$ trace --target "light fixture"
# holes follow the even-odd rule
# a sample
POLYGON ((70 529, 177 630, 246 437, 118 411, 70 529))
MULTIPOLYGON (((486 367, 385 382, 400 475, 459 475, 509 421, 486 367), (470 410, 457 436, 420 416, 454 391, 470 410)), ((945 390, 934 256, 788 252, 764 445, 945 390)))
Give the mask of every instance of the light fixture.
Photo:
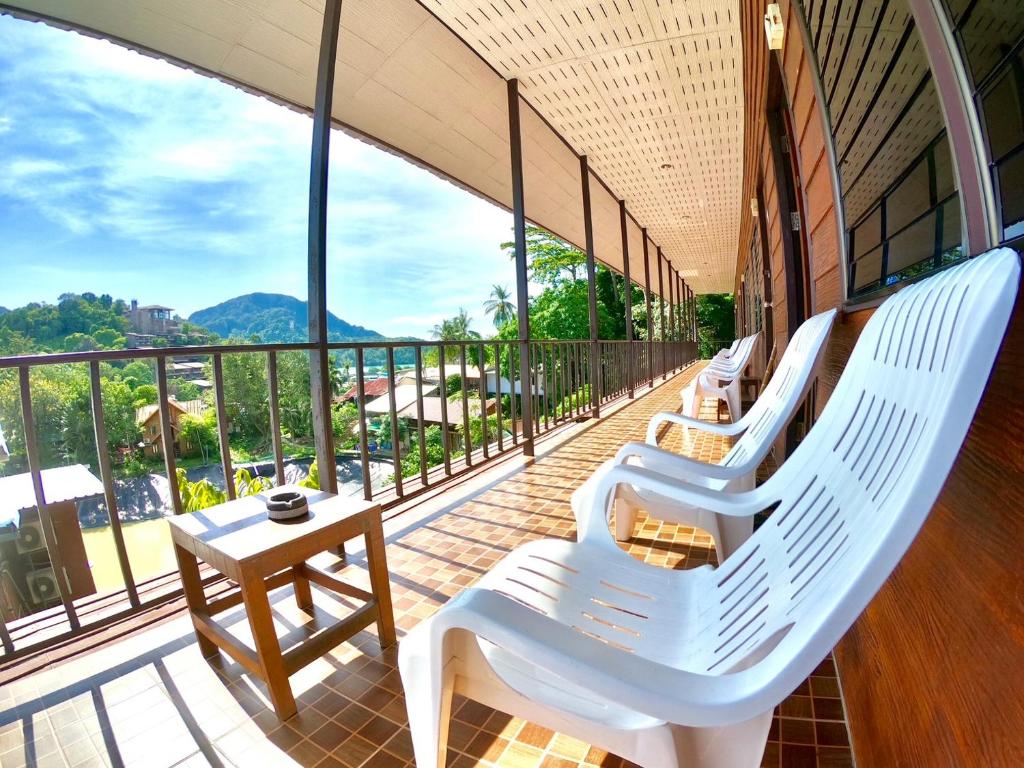
POLYGON ((758 216, 758 204, 756 198, 750 198, 750 208, 752 217, 757 218, 758 216))
POLYGON ((671 170, 674 166, 670 163, 664 163, 659 166, 663 170, 671 170))
POLYGON ((765 31, 768 42, 769 50, 781 50, 783 46, 784 36, 784 27, 779 4, 773 3, 768 5, 764 20, 765 31))

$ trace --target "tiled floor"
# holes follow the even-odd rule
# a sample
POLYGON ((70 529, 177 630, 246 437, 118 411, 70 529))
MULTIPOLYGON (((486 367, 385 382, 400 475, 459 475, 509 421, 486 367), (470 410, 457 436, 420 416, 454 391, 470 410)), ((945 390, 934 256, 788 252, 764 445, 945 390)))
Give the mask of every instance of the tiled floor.
MULTIPOLYGON (((5 768, 23 766, 298 766, 399 768, 413 761, 401 684, 395 665, 396 648, 381 652, 373 632, 366 631, 292 677, 300 714, 282 724, 268 707, 262 686, 225 658, 212 665, 200 657, 188 619, 182 615, 0 687, 0 764, 5 768)), ((569 493, 627 439, 642 439, 647 418, 656 411, 678 407, 678 390, 694 374, 691 369, 636 401, 542 443, 536 461, 515 460, 485 472, 389 521, 385 528, 397 624, 400 635, 477 578, 513 547, 540 536, 574 537, 574 525, 568 503, 569 493)), ((454 704, 448 764, 461 767, 479 764, 515 767, 621 766, 622 760, 586 744, 461 699, 454 704)), ((831 659, 825 659, 811 678, 780 706, 762 764, 766 766, 852 766, 839 689, 831 659)), ((708 535, 692 529, 643 520, 629 551, 660 567, 688 568, 714 560, 708 535)), ((286 646, 349 609, 344 598, 316 589, 317 610, 312 618, 295 607, 288 587, 273 594, 277 627, 286 646)), ((360 551, 350 553, 348 564, 336 564, 342 577, 369 588, 360 551)), ((720 440, 685 446, 688 453, 712 459, 727 448, 720 440)), ((239 638, 246 638, 244 616, 238 608, 228 615, 239 638)), ((681 449, 679 430, 671 430, 662 443, 681 449)))

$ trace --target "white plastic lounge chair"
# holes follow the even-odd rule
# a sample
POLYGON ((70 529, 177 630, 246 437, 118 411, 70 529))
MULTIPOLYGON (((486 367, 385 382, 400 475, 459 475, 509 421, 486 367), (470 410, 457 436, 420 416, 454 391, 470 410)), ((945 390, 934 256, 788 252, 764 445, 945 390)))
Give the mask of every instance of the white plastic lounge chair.
MULTIPOLYGON (((725 425, 712 424, 669 412, 657 413, 649 423, 645 442, 629 442, 572 495, 572 505, 579 521, 584 522, 593 504, 593 495, 602 477, 611 467, 627 463, 713 490, 741 491, 754 488, 756 471, 803 401, 815 377, 837 312, 833 309, 815 316, 803 323, 793 336, 774 375, 754 405, 739 421, 725 425), (710 464, 657 447, 657 432, 667 422, 739 439, 718 464, 710 464)), ((645 509, 651 517, 701 528, 712 535, 720 563, 751 535, 754 518, 719 515, 708 509, 678 502, 650 491, 644 484, 630 485, 617 485, 615 497, 615 538, 622 542, 632 537, 639 509, 645 509)))
POLYGON ((728 348, 722 348, 716 353, 713 359, 722 360, 729 360, 735 352, 741 340, 742 339, 735 339, 728 348))
POLYGON ((728 360, 712 360, 690 385, 681 391, 684 412, 696 419, 704 397, 726 400, 732 422, 738 421, 742 414, 742 402, 740 386, 743 373, 755 348, 760 334, 742 338, 735 352, 728 360))
POLYGON ((661 493, 726 514, 744 515, 775 506, 772 516, 721 566, 678 571, 645 565, 618 549, 607 530, 603 503, 579 543, 542 539, 516 549, 485 576, 415 628, 401 641, 399 656, 417 765, 432 768, 443 764, 452 692, 579 738, 644 766, 703 768, 759 765, 775 706, 802 682, 849 628, 898 564, 925 520, 953 464, 984 389, 1012 309, 1021 270, 1015 252, 1002 248, 902 290, 878 309, 865 328, 840 381, 816 425, 786 463, 765 485, 744 493, 718 493, 663 479, 641 467, 617 466, 603 478, 599 498, 609 503, 616 485, 655 477, 661 493))

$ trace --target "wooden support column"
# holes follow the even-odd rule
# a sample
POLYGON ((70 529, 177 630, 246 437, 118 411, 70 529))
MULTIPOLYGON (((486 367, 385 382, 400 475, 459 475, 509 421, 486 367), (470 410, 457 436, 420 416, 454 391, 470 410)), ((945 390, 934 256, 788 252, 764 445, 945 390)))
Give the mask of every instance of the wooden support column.
POLYGON ((646 321, 647 355, 647 361, 649 385, 653 389, 655 376, 654 369, 653 324, 651 294, 650 265, 647 230, 643 227, 642 232, 644 263, 644 274, 646 321))
POLYGON ((663 274, 663 258, 660 246, 656 247, 658 263, 658 282, 660 325, 659 341, 661 342, 662 374, 663 381, 667 379, 667 350, 666 346, 667 336, 666 316, 665 309, 665 298, 663 274))
POLYGON ((625 329, 627 345, 626 364, 627 388, 629 398, 634 399, 634 369, 633 348, 632 285, 630 270, 626 209, 624 200, 619 200, 619 208, 622 249, 624 284, 624 301, 625 329))
MULTIPOLYGON (((518 83, 518 79, 510 79, 507 84, 512 186, 515 266, 517 295, 517 305, 521 418, 523 433, 523 453, 527 456, 534 456, 533 423, 533 377, 530 362, 530 330, 524 189, 518 83)), ((515 380, 510 359, 510 377, 512 409, 515 413, 515 380)), ((500 377, 500 368, 496 372, 496 379, 500 377)))
POLYGON ((590 369, 591 373, 590 396, 593 413, 596 418, 600 418, 601 382, 601 370, 600 349, 598 339, 598 321, 596 287, 596 266, 594 254, 594 246, 588 163, 586 156, 580 157, 587 271, 590 342, 590 369))
POLYGON ((330 381, 327 323, 326 273, 328 172, 333 91, 340 22, 341 0, 326 0, 321 34, 313 116, 308 211, 308 327, 310 341, 317 346, 310 353, 310 379, 313 423, 320 487, 323 491, 337 493, 337 483, 331 414, 332 396, 330 381))

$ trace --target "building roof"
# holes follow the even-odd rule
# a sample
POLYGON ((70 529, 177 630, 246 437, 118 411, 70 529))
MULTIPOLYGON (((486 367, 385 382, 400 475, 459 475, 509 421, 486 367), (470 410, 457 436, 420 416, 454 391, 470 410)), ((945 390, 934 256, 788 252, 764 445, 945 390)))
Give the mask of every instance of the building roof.
MULTIPOLYGON (((364 381, 364 393, 366 398, 375 398, 388 393, 388 378, 364 381)), ((334 399, 338 402, 344 402, 356 398, 358 394, 358 390, 357 386, 353 386, 346 392, 334 399)))
MULTIPOLYGON (((139 407, 136 411, 136 423, 145 423, 156 414, 160 411, 158 404, 149 404, 139 407)), ((183 413, 190 412, 183 406, 185 405, 172 398, 168 398, 168 402, 170 406, 183 413)))
MULTIPOLYGON (((396 411, 401 411, 417 400, 417 388, 415 384, 396 386, 394 390, 396 405, 396 411)), ((366 403, 365 409, 366 413, 372 415, 378 415, 390 413, 390 397, 386 394, 366 403)), ((420 394, 424 396, 432 392, 436 391, 437 387, 433 385, 426 385, 420 390, 420 394)))
MULTIPOLYGON (((42 470, 41 475, 43 487, 47 503, 51 504, 69 501, 76 501, 104 494, 102 482, 89 471, 87 467, 81 464, 42 470)), ((17 522, 18 512, 36 507, 36 500, 30 472, 0 478, 0 526, 17 522)))
MULTIPOLYGON (((339 125, 509 209, 512 203, 507 79, 516 78, 524 104, 521 115, 526 217, 578 246, 584 246, 580 154, 589 160, 596 257, 619 271, 623 263, 618 200, 636 217, 626 223, 632 275, 643 276, 642 227, 697 292, 732 290, 740 223, 744 117, 740 16, 734 0, 695 0, 685 3, 604 3, 599 13, 581 0, 558 3, 493 3, 488 0, 457 0, 427 3, 416 0, 346 0, 343 6, 332 118, 339 125)), ((4 7, 53 24, 77 28, 177 62, 306 112, 313 106, 322 15, 318 4, 294 0, 258 3, 229 0, 91 0, 87 3, 9 0, 4 7)))
POLYGON ((139 310, 152 310, 173 311, 173 308, 155 304, 153 305, 147 305, 138 307, 139 310))
MULTIPOLYGON (((442 424, 441 397, 423 397, 423 424, 442 424)), ((460 397, 459 399, 447 403, 447 420, 450 427, 462 425, 463 413, 462 401, 460 397)), ((417 406, 415 401, 399 411, 398 416, 418 421, 418 411, 417 406)), ((487 414, 493 413, 495 408, 495 400, 490 398, 487 402, 487 414)), ((473 411, 472 403, 480 401, 469 400, 471 416, 473 411)))

